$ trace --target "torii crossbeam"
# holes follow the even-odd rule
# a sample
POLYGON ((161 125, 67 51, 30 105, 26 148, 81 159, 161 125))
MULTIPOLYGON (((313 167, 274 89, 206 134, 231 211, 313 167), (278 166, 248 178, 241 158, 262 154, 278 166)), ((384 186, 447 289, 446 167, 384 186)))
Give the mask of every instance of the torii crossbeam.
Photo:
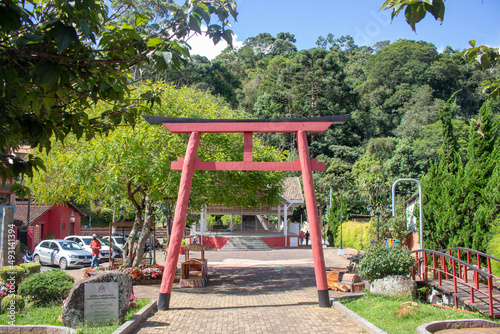
POLYGON ((310 158, 307 140, 307 132, 320 133, 325 131, 333 124, 344 124, 351 115, 306 118, 262 120, 231 120, 175 118, 152 116, 142 116, 151 124, 162 124, 172 133, 190 133, 185 157, 171 163, 171 170, 182 170, 180 183, 169 247, 158 300, 158 310, 168 310, 186 219, 193 175, 195 170, 229 170, 252 171, 301 171, 302 175, 310 233, 319 303, 319 307, 330 307, 324 258, 321 242, 321 232, 313 180, 312 171, 325 171, 325 165, 310 158), (244 133, 244 161, 236 162, 206 162, 196 158, 200 139, 201 133, 244 133), (299 160, 291 162, 253 162, 253 133, 296 133, 299 156, 299 160))

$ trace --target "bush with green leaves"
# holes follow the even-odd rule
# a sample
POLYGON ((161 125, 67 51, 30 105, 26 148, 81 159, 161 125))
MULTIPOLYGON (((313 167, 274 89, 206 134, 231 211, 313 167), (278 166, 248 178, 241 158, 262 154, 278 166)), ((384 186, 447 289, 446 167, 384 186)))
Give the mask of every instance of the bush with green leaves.
POLYGON ((24 263, 20 264, 20 268, 21 266, 26 272, 28 276, 32 275, 33 274, 40 273, 41 268, 41 264, 39 263, 34 262, 32 263, 24 263))
POLYGON ((21 295, 29 298, 37 305, 46 305, 55 302, 62 302, 68 295, 74 284, 74 278, 60 269, 53 269, 44 272, 31 275, 24 281, 21 284, 18 291, 21 295))
POLYGON ((343 248, 353 248, 358 250, 362 250, 366 248, 370 245, 370 224, 361 222, 351 221, 346 221, 340 226, 338 228, 336 232, 335 245, 340 247, 340 229, 342 226, 342 244, 343 248))
POLYGON ((9 312, 12 310, 15 312, 19 312, 23 310, 24 310, 25 302, 22 296, 14 294, 10 294, 8 295, 2 299, 1 305, 1 309, 2 313, 5 312, 9 312))
POLYGON ((14 278, 16 283, 20 283, 25 275, 26 274, 25 269, 20 266, 5 266, 1 268, 0 269, 0 279, 5 282, 8 283, 15 283, 11 281, 13 277, 14 278))
POLYGON ((371 281, 393 275, 399 275, 406 276, 410 274, 416 265, 416 261, 409 250, 407 248, 398 246, 388 247, 379 243, 371 246, 359 263, 360 270, 359 271, 359 275, 371 281))
MULTIPOLYGON (((486 253, 495 257, 500 258, 500 232, 497 231, 488 242, 487 250, 486 253)), ((491 264, 492 271, 496 276, 500 276, 500 266, 498 262, 494 261, 492 261, 492 266, 491 264)), ((496 224, 500 223, 500 219, 496 219, 498 220, 494 223, 496 224)))

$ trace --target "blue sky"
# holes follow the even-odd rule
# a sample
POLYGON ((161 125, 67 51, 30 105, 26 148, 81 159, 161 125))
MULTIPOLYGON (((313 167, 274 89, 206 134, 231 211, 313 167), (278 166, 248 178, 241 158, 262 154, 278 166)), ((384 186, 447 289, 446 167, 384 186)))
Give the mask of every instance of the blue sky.
MULTIPOLYGON (((391 24, 390 11, 378 11, 384 0, 237 0, 239 13, 238 22, 233 22, 232 27, 238 42, 243 42, 246 38, 255 36, 266 31, 274 36, 280 32, 289 32, 295 35, 298 50, 315 47, 316 38, 332 33, 336 37, 347 35, 354 37, 355 44, 371 46, 379 41, 388 40, 392 42, 401 38, 431 42, 441 51, 447 46, 462 50, 468 47, 468 41, 474 39, 478 43, 500 48, 500 0, 446 0, 446 9, 444 23, 442 24, 429 15, 417 25, 417 33, 413 32, 401 13, 391 24)), ((204 54, 211 59, 225 46, 214 47, 209 43, 204 43, 199 39, 193 39, 189 42, 193 47, 192 54, 204 54)))

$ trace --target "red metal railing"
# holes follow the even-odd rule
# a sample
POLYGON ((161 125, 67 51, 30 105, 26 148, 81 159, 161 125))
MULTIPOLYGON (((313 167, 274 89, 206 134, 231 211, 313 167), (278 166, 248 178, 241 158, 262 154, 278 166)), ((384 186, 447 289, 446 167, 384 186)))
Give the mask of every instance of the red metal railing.
POLYGON ((416 250, 411 253, 417 253, 418 269, 418 274, 424 282, 428 280, 429 273, 432 273, 433 280, 437 281, 439 286, 442 286, 442 282, 443 278, 453 280, 453 287, 455 298, 455 308, 458 308, 457 283, 470 287, 471 303, 475 303, 475 293, 479 293, 488 297, 490 316, 494 317, 493 308, 493 276, 491 270, 491 259, 500 260, 486 254, 472 250, 463 248, 455 248, 438 251, 427 249, 416 250), (486 257, 488 265, 488 272, 481 269, 480 264, 481 260, 480 256, 486 257), (483 291, 480 287, 480 275, 487 281, 487 291, 483 291), (478 267, 471 264, 471 253, 477 254, 478 267), (467 253, 468 262, 461 260, 460 257, 465 250, 467 253), (473 277, 472 282, 469 282, 467 271, 473 272, 473 277), (453 251, 458 251, 457 257, 451 255, 453 251), (429 258, 431 258, 431 262, 429 265, 429 258))
POLYGON ((492 271, 492 265, 496 265, 500 267, 500 259, 491 255, 471 249, 465 248, 457 247, 455 248, 451 248, 440 250, 440 252, 446 252, 450 255, 454 254, 451 252, 456 252, 456 257, 462 260, 465 253, 465 257, 468 264, 475 264, 471 262, 474 259, 478 269, 482 269, 482 263, 486 263, 486 269, 483 269, 495 278, 500 279, 500 277, 496 276, 492 271))

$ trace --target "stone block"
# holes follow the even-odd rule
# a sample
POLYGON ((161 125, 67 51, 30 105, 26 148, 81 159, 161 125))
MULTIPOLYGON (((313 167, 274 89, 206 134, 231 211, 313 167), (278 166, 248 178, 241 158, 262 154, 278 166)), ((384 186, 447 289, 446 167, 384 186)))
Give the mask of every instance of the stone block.
POLYGON ((370 287, 370 293, 376 295, 383 295, 387 296, 404 298, 411 297, 415 297, 417 288, 416 286, 416 282, 409 277, 403 276, 388 276, 381 279, 376 279, 371 282, 370 287))
POLYGON ((91 283, 117 282, 119 295, 118 310, 119 318, 123 319, 127 311, 131 294, 133 291, 131 279, 126 274, 119 272, 107 272, 84 279, 76 282, 69 294, 68 298, 62 313, 62 319, 64 326, 73 327, 84 322, 85 284, 91 283))

